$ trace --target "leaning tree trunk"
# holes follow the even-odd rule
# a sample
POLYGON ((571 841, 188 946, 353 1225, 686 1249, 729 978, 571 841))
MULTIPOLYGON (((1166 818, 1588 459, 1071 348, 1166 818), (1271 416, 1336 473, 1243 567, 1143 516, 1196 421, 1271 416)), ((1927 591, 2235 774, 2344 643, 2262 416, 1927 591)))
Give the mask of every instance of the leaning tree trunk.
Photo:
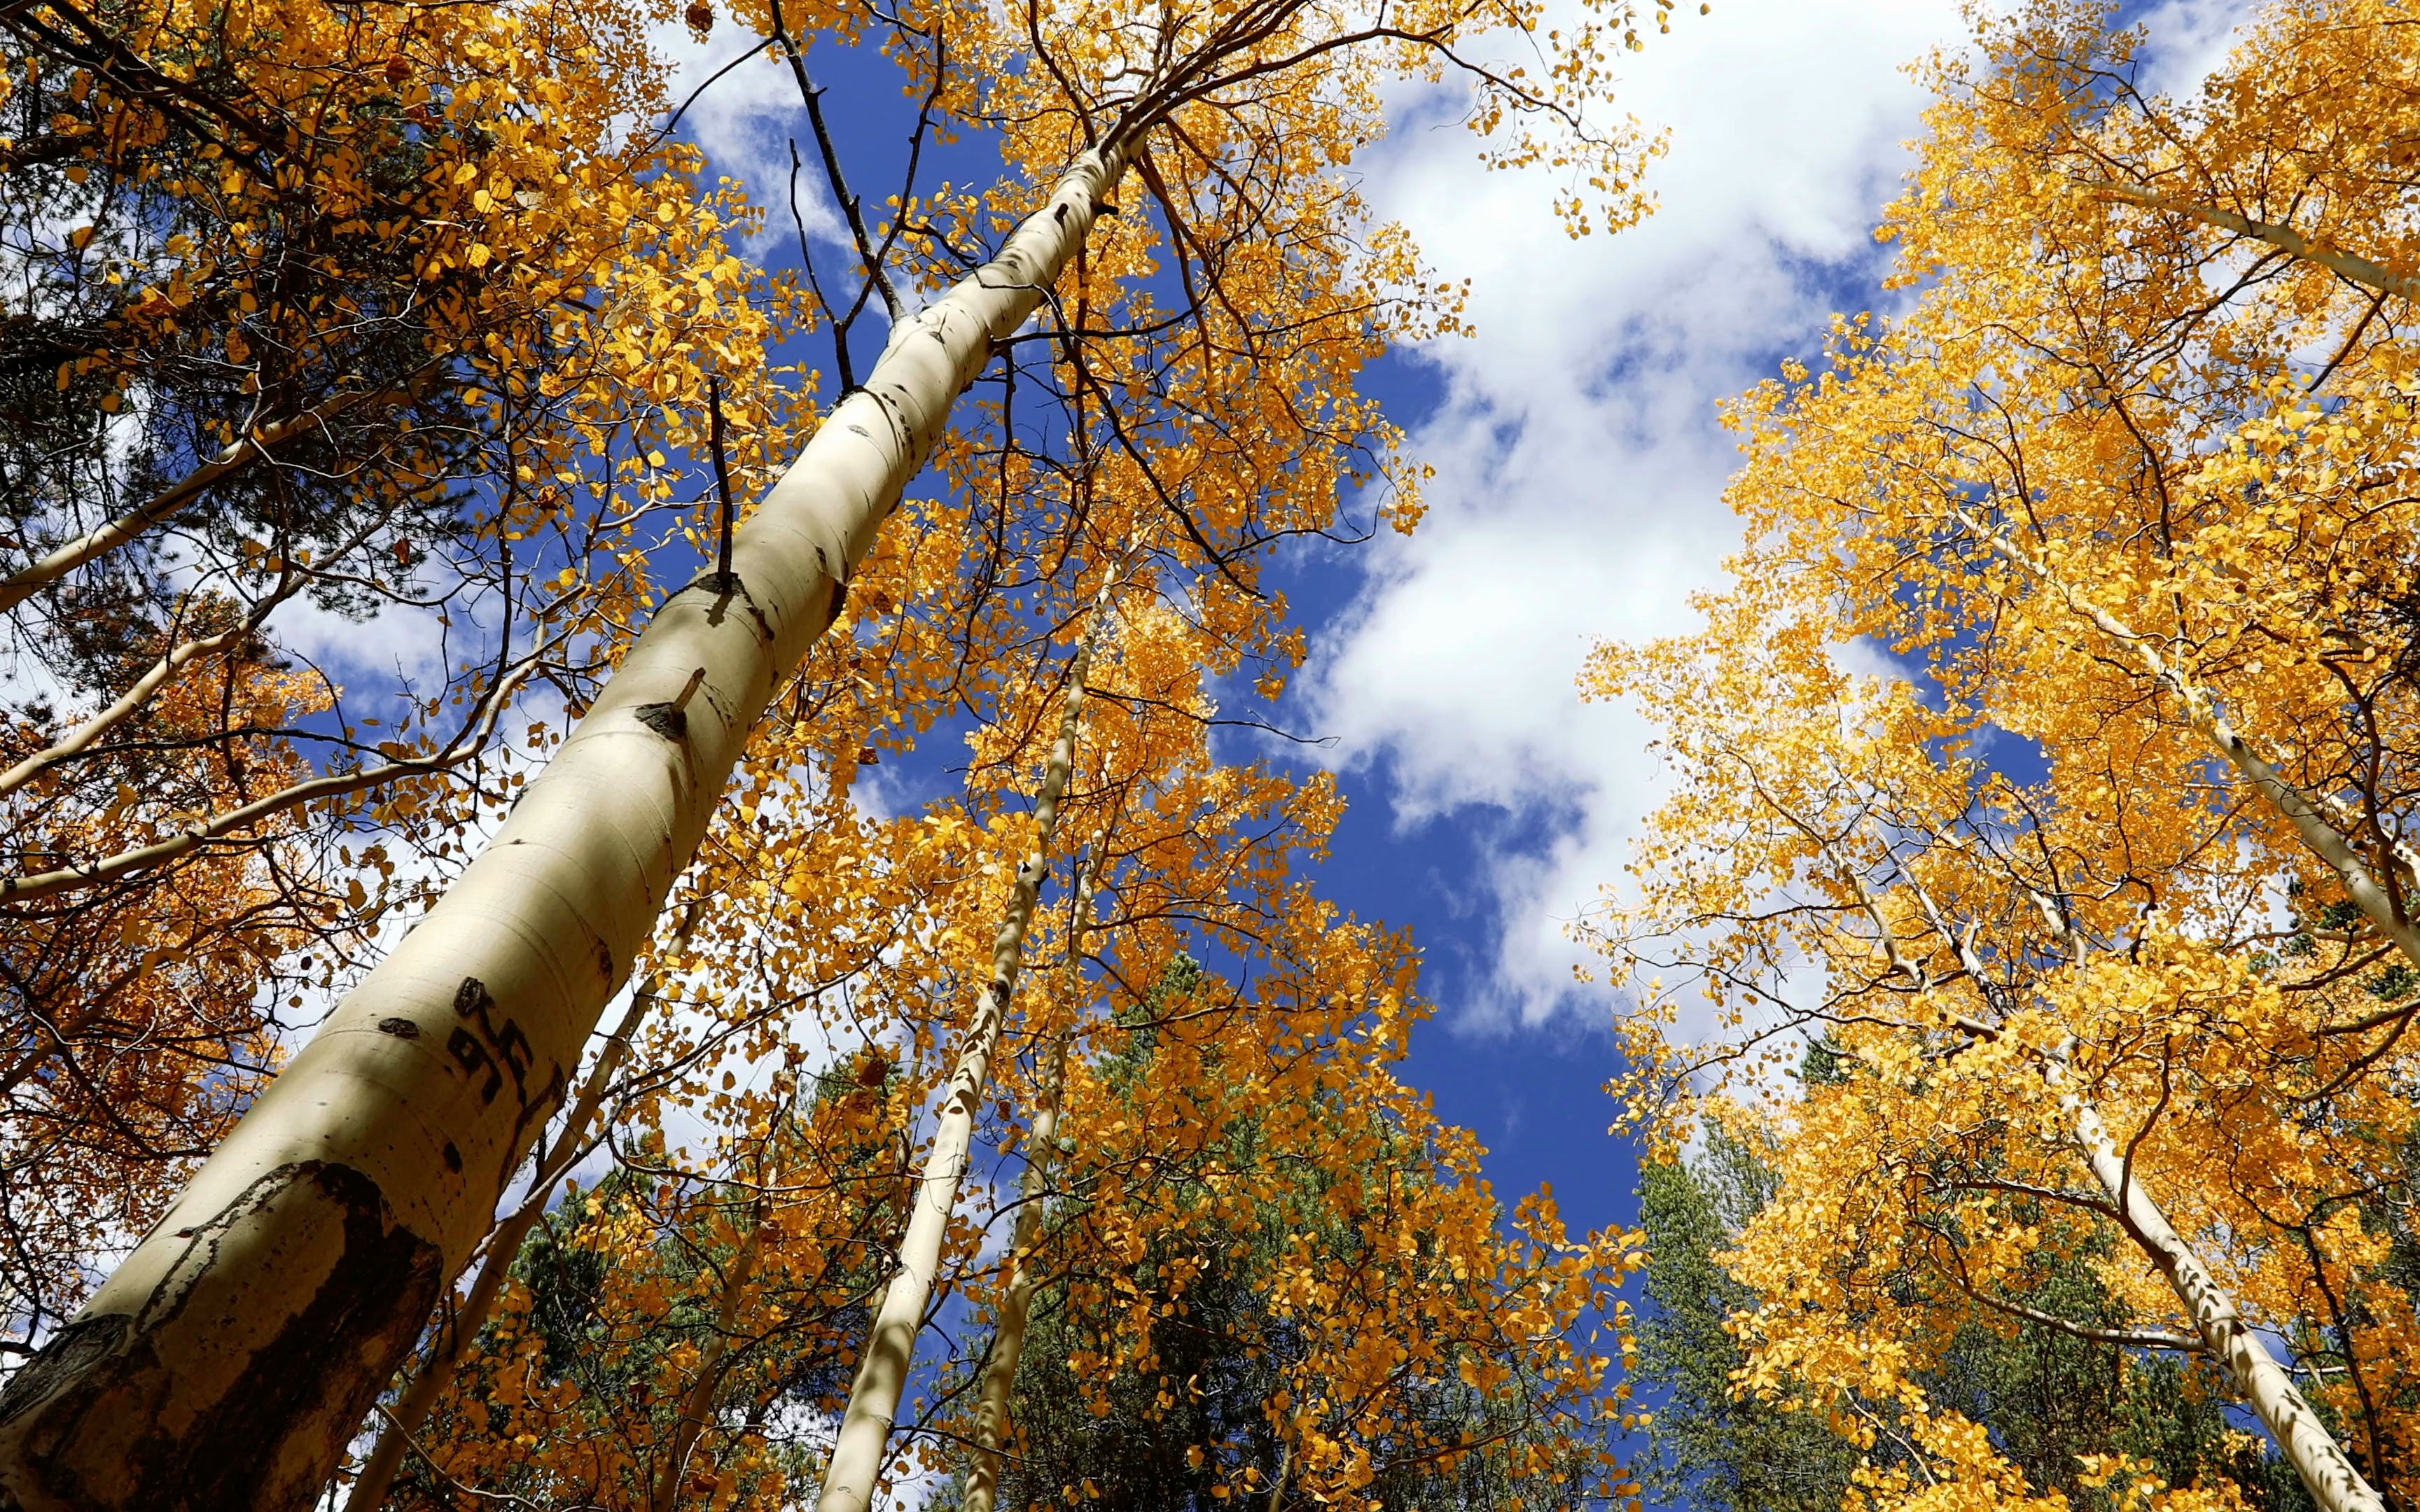
POLYGON ((274 462, 276 452, 297 437, 321 431, 350 409, 380 410, 413 398, 443 367, 442 359, 423 363, 399 382, 379 390, 342 393, 308 409, 252 430, 132 510, 59 547, 0 581, 0 611, 9 610, 80 568, 121 548, 192 506, 219 482, 250 467, 256 460, 274 462))
POLYGON ((2226 208, 2170 198, 2141 187, 2116 182, 2077 178, 2073 182, 2098 198, 2181 216, 2272 245, 2291 256, 2316 264, 2348 280, 2389 295, 2420 300, 2420 277, 2398 271, 2380 262, 2348 253, 2298 232, 2290 225, 2257 221, 2226 208))
POLYGON ((845 1411, 817 1503, 817 1512, 868 1512, 940 1261, 942 1245, 968 1161, 973 1123, 988 1085, 990 1064, 1019 975, 1023 942, 1037 900, 1063 794, 1072 771, 1090 662, 1118 575, 1114 567, 1105 579, 1082 642, 1071 663, 1062 719, 1036 803, 1033 850, 1017 871, 1011 898, 993 944, 991 978, 976 999, 899 1251, 897 1269, 885 1288, 845 1411))
POLYGON ((1115 143, 1084 155, 996 258, 897 330, 862 390, 845 397, 732 543, 731 573, 702 576, 665 603, 597 702, 486 849, 414 931, 343 1003, 200 1169, 184 1194, 93 1297, 0 1391, 0 1506, 50 1509, 302 1507, 320 1492, 374 1398, 403 1360, 431 1306, 487 1232, 509 1175, 566 1096, 566 1077, 705 832, 749 733, 775 690, 840 612, 845 583, 947 422, 953 404, 1066 268, 1125 166, 1115 143))
MULTIPOLYGON (((2188 724, 2289 824, 2305 845, 2339 875, 2349 899, 2410 962, 2420 966, 2420 926, 2404 916, 2378 870, 2366 860, 2323 810, 2324 795, 2307 792, 2290 780, 2233 727, 2221 699, 2168 662, 2152 638, 2139 633, 2063 579, 2032 554, 1965 510, 1955 514, 1992 552, 2061 596, 2072 611, 2130 650, 2153 682, 2175 695, 2188 724)), ((2381 867, 2398 865, 2399 858, 2392 854, 2381 858, 2381 867)))
MULTIPOLYGON (((2232 1298, 2134 1175, 2128 1155, 2120 1151, 2093 1103, 2074 1083, 2072 1043, 2037 1052, 2045 1080, 2073 1121, 2070 1136, 2110 1201, 2109 1211, 2160 1273, 2191 1319, 2201 1344, 2226 1370, 2241 1398, 2269 1430, 2322 1512, 2385 1512, 2384 1504, 2250 1325, 2232 1298)), ((1925 991, 1928 979, 1893 938, 1869 890, 1854 871, 1849 879, 1878 928, 1892 965, 1925 991)), ((1945 928, 1970 980, 1986 980, 1983 965, 1968 944, 1945 928)), ((1999 1029, 1954 1015, 1951 1023, 1976 1040, 1996 1040, 1999 1029)))
POLYGON ((2118 1214, 2120 1223, 2159 1271, 2186 1309, 2206 1348, 2226 1369, 2241 1397, 2274 1439, 2322 1512, 2385 1512, 2385 1503, 2360 1473, 2253 1327, 2243 1319, 2234 1301, 2138 1180, 2090 1102, 2071 1093, 2066 1100, 2074 1122, 2075 1142, 2118 1214))
MULTIPOLYGON (((1036 1284, 1035 1258, 1045 1207, 1058 1155, 1058 1123, 1063 1111, 1067 1064, 1078 1024, 1073 1019, 1056 1041, 1025 1146, 1028 1163, 1019 1187, 1019 1210, 1014 1226, 1008 1273, 991 1349, 981 1379, 974 1441, 975 1457, 969 1472, 960 1512, 993 1512, 1003 1467, 1016 1371, 1020 1362, 1036 1284)), ((1091 869, 1078 868, 1071 894, 1065 975, 1071 1004, 1081 985, 1081 926, 1090 897, 1088 883, 1099 865, 1097 846, 1091 869)))

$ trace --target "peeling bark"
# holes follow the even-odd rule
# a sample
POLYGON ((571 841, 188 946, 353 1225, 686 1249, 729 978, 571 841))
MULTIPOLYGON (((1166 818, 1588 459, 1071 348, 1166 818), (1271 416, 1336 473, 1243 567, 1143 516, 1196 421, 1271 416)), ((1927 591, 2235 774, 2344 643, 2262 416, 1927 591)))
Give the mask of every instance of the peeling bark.
POLYGON ((43 1473, 36 1499, 19 1493, 12 1505, 118 1505, 117 1485, 142 1484, 151 1505, 197 1512, 304 1504, 326 1481, 318 1445, 342 1446, 382 1383, 358 1370, 363 1356, 408 1348, 439 1292, 441 1257, 435 1246, 398 1224, 373 1181, 345 1165, 303 1161, 265 1173, 215 1213, 165 1235, 175 1251, 158 1288, 133 1312, 88 1309, 12 1378, 0 1398, 0 1424, 23 1463, 43 1473), (288 1293, 265 1309, 245 1277, 222 1260, 277 1234, 288 1293), (208 1335, 213 1346, 198 1370, 171 1370, 158 1346, 197 1334, 208 1335))

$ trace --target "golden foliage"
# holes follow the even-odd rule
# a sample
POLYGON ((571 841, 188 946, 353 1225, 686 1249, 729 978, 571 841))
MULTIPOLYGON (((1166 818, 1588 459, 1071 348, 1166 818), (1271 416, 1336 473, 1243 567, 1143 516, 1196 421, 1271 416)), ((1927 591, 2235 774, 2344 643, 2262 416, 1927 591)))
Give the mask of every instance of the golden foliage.
MULTIPOLYGON (((2127 1198, 2147 1193, 2249 1325, 2281 1341, 2355 1464, 2377 1486, 2409 1474, 2414 1432, 2406 1227, 2412 1113, 2409 809, 2413 355, 2397 299, 2267 240, 2078 190, 2078 177, 2145 184, 2394 260, 2407 248, 2411 32, 2386 8, 2348 2, 2274 7, 2194 103, 2141 98, 2100 8, 2044 4, 1982 28, 1988 67, 1944 61, 1920 170, 1885 222, 1909 311, 1838 321, 1821 370, 1793 366, 1735 407, 1747 461, 1731 487, 1750 541, 1698 636, 1597 655, 1590 691, 1635 700, 1659 728, 1676 782, 1623 891, 1590 926, 1633 985, 1631 1110, 1648 1121, 1698 1106, 1775 1140, 1781 1192, 1728 1258, 1762 1304, 1734 1323, 1751 1354, 1740 1389, 1823 1412, 1876 1456, 1852 1501, 1874 1508, 2065 1504, 2066 1492, 2024 1484, 1976 1425, 1939 1412, 1915 1382, 1962 1328, 2053 1327, 2136 1351, 2182 1352, 2208 1389, 2250 1396, 2127 1198), (2101 1301, 2082 1315, 2035 1306, 2050 1276, 2082 1273, 2101 1301), (1785 1068, 1812 1035, 1839 1067, 1790 1094, 1785 1068), (2095 1123, 2123 1158, 2116 1185, 2092 1163, 2095 1123)), ((2111 1505, 2232 1506, 2233 1486, 2166 1489, 2122 1464, 2079 1467, 2111 1505)))

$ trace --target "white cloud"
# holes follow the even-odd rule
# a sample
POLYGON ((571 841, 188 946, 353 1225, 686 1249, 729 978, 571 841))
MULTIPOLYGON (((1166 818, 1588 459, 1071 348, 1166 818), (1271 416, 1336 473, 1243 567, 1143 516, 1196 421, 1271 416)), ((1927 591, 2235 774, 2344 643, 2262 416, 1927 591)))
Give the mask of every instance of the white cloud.
POLYGON ((1406 131, 1393 143, 1370 186, 1380 212, 1404 220, 1442 272, 1472 278, 1476 339, 1440 342, 1428 353, 1449 383, 1442 411, 1414 438, 1417 453, 1439 470, 1419 533, 1386 548, 1311 683, 1320 717, 1351 761, 1392 760, 1399 823, 1482 822, 1474 806, 1552 814, 1544 845, 1498 854, 1484 878, 1500 923, 1494 999, 1466 1009, 1534 1023, 1564 1001, 1576 954, 1560 923, 1617 875, 1657 784, 1643 729, 1626 710, 1577 702, 1574 678, 1593 640, 1651 637, 1686 626, 1686 594, 1714 580, 1737 527, 1718 497, 1734 456, 1714 405, 1769 372, 1778 352, 1811 348, 1833 301, 1807 275, 1869 256, 1869 225, 1898 175, 1923 98, 1901 66, 1960 30, 1950 0, 1893 0, 1854 13, 1771 0, 1728 0, 1708 16, 1683 15, 1637 60, 1623 106, 1670 132, 1670 152, 1650 171, 1659 212, 1619 238, 1571 241, 1549 215, 1539 181, 1475 170, 1464 132, 1406 131))
POLYGON ((2140 23, 2153 45, 2143 82, 2147 90, 2188 102, 2197 96, 2201 82, 2221 66, 2236 41, 2235 31, 2247 13, 2243 0, 2164 0, 2148 10, 2140 23))
MULTIPOLYGON (((778 51, 764 51, 716 77, 746 47, 749 34, 726 22, 700 43, 682 24, 667 23, 655 28, 649 41, 675 68, 670 92, 675 105, 688 100, 679 130, 707 155, 708 178, 730 177, 766 214, 762 229, 739 249, 763 267, 797 266, 797 231, 791 217, 791 143, 795 140, 802 167, 796 177, 798 212, 809 237, 819 244, 845 246, 847 235, 824 183, 809 118, 800 101, 795 79, 778 51)), ((818 267, 839 266, 829 257, 818 259, 818 267)))
MULTIPOLYGON (((1380 213, 1403 220, 1443 274, 1472 279, 1476 339, 1438 342, 1427 353, 1448 384, 1441 410, 1414 436, 1415 452, 1439 470, 1421 531, 1374 552, 1362 594, 1327 637, 1306 686, 1321 730, 1342 735, 1336 760, 1390 765, 1397 824, 1490 825, 1489 808, 1527 818, 1540 843, 1499 851, 1481 878, 1498 924, 1493 985, 1461 1006, 1466 1021, 1536 1023, 1568 1005, 1602 1012, 1602 996, 1575 996, 1562 923, 1620 875, 1659 784, 1642 725, 1624 709, 1578 703, 1574 678, 1594 640, 1647 638, 1688 627, 1687 594, 1714 583, 1739 528, 1719 495, 1737 456, 1715 405, 1773 372, 1782 354, 1815 354, 1834 306, 1880 301, 1870 226, 1907 167, 1925 97, 1905 66, 1968 35, 1954 0, 1873 0, 1853 8, 1769 0, 1723 0, 1709 16, 1683 14, 1637 59, 1622 105, 1670 134, 1670 153, 1650 169, 1659 212, 1618 238, 1571 241, 1551 220, 1541 182, 1474 168, 1467 134, 1455 130, 1404 130, 1374 168, 1369 189, 1380 213)), ((2187 67, 2215 63, 2231 6, 2175 0, 2158 17, 2187 67)))

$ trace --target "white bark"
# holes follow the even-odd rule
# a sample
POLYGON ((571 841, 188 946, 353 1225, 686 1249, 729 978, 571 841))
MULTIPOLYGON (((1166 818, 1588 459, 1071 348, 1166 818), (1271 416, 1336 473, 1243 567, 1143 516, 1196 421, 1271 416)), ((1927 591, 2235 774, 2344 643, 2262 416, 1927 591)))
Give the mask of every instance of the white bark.
MULTIPOLYGON (((2123 1227, 2181 1302, 2204 1348, 2226 1365, 2242 1399, 2268 1428, 2323 1512, 2384 1512, 2384 1504, 2315 1414, 2308 1402, 2242 1317, 2233 1300, 2133 1175, 2093 1104, 2071 1086, 2071 1042, 2036 1051, 2045 1081, 2056 1091, 2073 1122, 2073 1138, 2123 1227)), ((1924 992, 1927 975, 1904 953, 1852 859, 1842 866, 1878 930, 1894 967, 1924 992)), ((1920 887, 1916 891, 1936 932, 1952 948, 1969 979, 1978 984, 1991 979, 1969 936, 1954 929, 1920 887)), ((1976 1040, 1997 1040, 1999 1028, 1953 1012, 1948 1022, 1976 1040)), ((2036 894, 2055 924, 2058 913, 2036 894)))
POLYGON ((2340 876, 2349 897, 2370 921, 2412 962, 2420 965, 2420 928, 2398 917, 2386 888, 2339 828, 2323 814, 2319 803, 2283 776, 2235 730, 2215 695, 2171 667, 2152 641, 2061 580, 2027 552, 1966 512, 1957 515, 1996 554, 2061 595, 2072 610, 2133 652, 2155 683, 2169 689, 2179 700, 2189 724, 2292 825, 2299 838, 2340 876))
POLYGON ((271 609, 302 588, 303 579, 289 566, 274 588, 244 618, 225 631, 176 645, 159 658, 116 700, 45 748, 27 756, 0 774, 0 797, 16 790, 50 767, 71 759, 148 703, 154 695, 184 668, 195 661, 240 647, 256 634, 271 609))
POLYGON ((265 425, 238 440, 135 509, 53 550, 39 561, 0 580, 0 612, 16 607, 49 584, 132 541, 195 502, 211 486, 259 459, 271 459, 271 451, 295 437, 321 427, 347 411, 358 408, 382 409, 410 397, 442 365, 432 361, 400 382, 383 389, 342 393, 301 413, 265 425))
MULTIPOLYGON (((632 1037, 659 1000, 659 978, 651 976, 640 985, 624 1015, 602 1048, 554 1142, 543 1156, 529 1194, 518 1209, 496 1226, 487 1242, 487 1255, 471 1290, 456 1311, 445 1335, 386 1418, 386 1423, 347 1497, 346 1512, 377 1512, 416 1433, 457 1372, 468 1346, 491 1313, 525 1239, 547 1209, 557 1184, 586 1151, 588 1132, 628 1054, 632 1037)), ((684 945, 703 905, 693 901, 675 938, 675 952, 684 945)))
POLYGON ((1073 765, 1089 667, 1118 575, 1113 568, 1106 577, 1085 637, 1070 667, 1060 728, 1035 806, 1033 850, 1018 870, 1009 904, 993 943, 990 980, 975 1000, 899 1251, 897 1268, 885 1289, 861 1356, 816 1505, 818 1512, 869 1512, 938 1271, 948 1225, 968 1162, 973 1123, 988 1085, 990 1065, 1019 974, 1023 941, 1046 871, 1061 803, 1073 765))
POLYGON ((2224 208, 2173 199, 2141 188, 2114 182, 2078 179, 2078 185, 2098 197, 2185 217, 2217 228, 2265 242, 2295 257, 2321 266, 2351 282, 2406 299, 2420 298, 2420 278, 2399 273, 2374 260, 2349 254, 2310 239, 2288 225, 2257 221, 2224 208))
POLYGON ((2119 1211, 2122 1224, 2183 1304, 2207 1349, 2225 1364, 2242 1399, 2268 1429, 2322 1512, 2385 1512, 2383 1502, 2320 1422, 2286 1370, 2242 1317, 2234 1302, 2131 1172, 2090 1102, 2071 1094, 2066 1100, 2074 1119, 2075 1138, 2097 1180, 2119 1211))
POLYGON ((960 1512, 992 1512, 1003 1466, 1015 1383, 1036 1286, 1035 1253, 1058 1152, 1058 1124, 1062 1110, 1068 1057, 1078 1026, 1073 1009, 1081 981, 1082 926, 1089 901, 1090 871, 1079 867, 1071 894, 1065 987, 1071 1007, 1070 1023, 1057 1039, 1025 1144, 1028 1163, 1019 1186, 1019 1210, 1013 1230, 1008 1277, 980 1388, 975 1427, 975 1457, 969 1474, 960 1512))
POLYGON ((565 1095, 566 1075, 701 840, 745 740, 776 688, 840 612, 845 584, 998 341, 1016 331, 1068 263, 1125 166, 1116 148, 1087 153, 991 262, 896 330, 862 390, 845 397, 733 541, 733 578, 695 581, 664 604, 593 707, 481 855, 411 935, 351 994, 196 1175, 185 1194, 75 1319, 0 1392, 0 1496, 26 1508, 279 1508, 304 1505, 325 1486, 345 1443, 409 1349, 435 1300, 481 1241, 507 1177, 565 1095), (703 672, 699 695, 676 710, 673 702, 703 672))

